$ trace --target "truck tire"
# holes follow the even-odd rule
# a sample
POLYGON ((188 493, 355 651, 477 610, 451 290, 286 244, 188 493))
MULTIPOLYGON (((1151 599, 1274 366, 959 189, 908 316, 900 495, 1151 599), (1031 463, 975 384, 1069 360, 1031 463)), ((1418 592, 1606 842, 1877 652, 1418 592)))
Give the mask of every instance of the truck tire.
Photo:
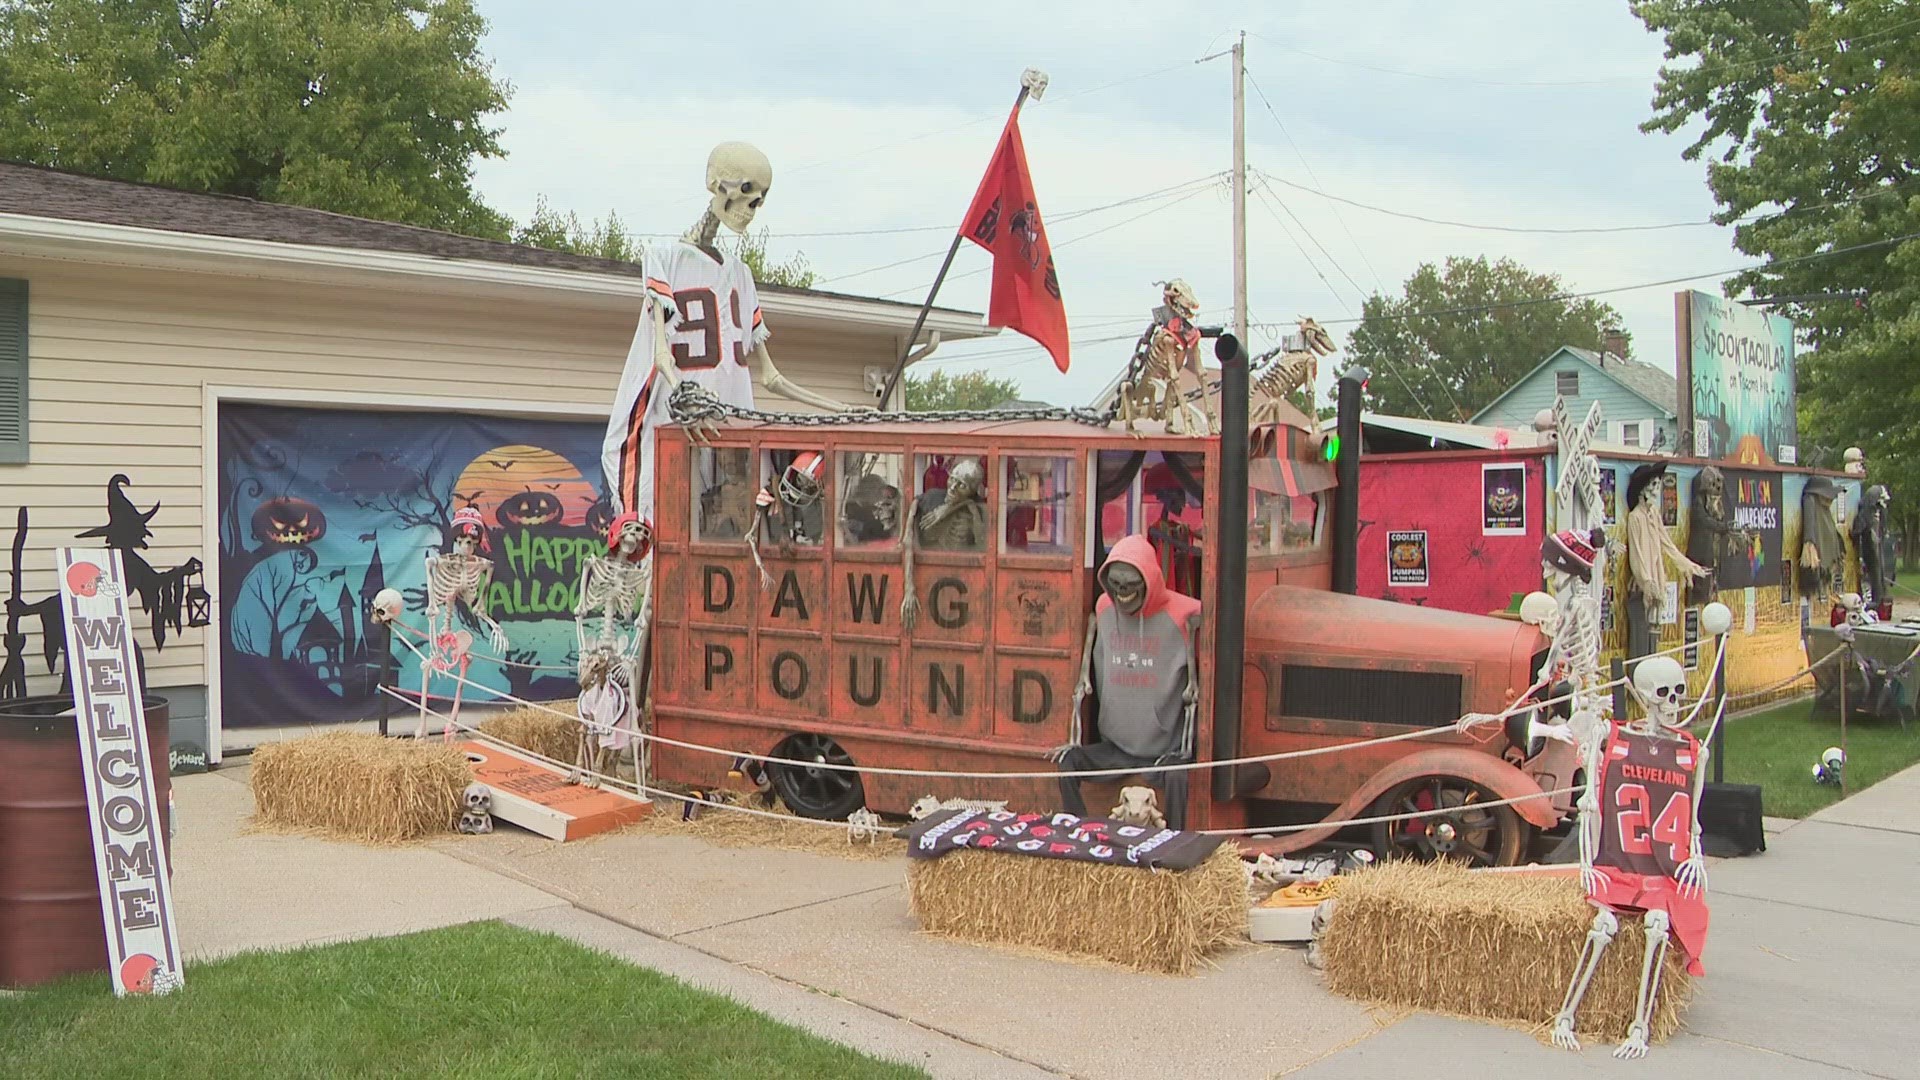
POLYGON ((1451 774, 1414 777, 1388 790, 1373 804, 1367 816, 1385 816, 1454 808, 1445 814, 1400 821, 1375 823, 1372 827, 1374 853, 1380 858, 1415 858, 1427 861, 1452 860, 1471 866, 1506 866, 1519 864, 1527 849, 1529 826, 1510 805, 1478 809, 1474 803, 1498 801, 1499 796, 1477 782, 1451 774))
MULTIPOLYGON (((809 768, 795 765, 769 764, 768 771, 775 791, 790 810, 799 816, 825 820, 842 820, 865 805, 864 790, 859 773, 844 769, 809 768)), ((790 736, 779 745, 771 756, 836 765, 852 765, 852 759, 833 739, 825 735, 802 733, 790 736)))

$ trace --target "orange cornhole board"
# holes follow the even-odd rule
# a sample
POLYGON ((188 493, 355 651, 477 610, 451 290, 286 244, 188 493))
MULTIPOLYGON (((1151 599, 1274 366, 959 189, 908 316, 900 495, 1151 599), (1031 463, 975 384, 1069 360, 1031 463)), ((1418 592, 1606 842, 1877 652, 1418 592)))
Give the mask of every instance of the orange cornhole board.
POLYGON ((640 820, 652 810, 651 801, 620 790, 567 783, 564 771, 506 748, 476 740, 463 740, 459 745, 472 764, 476 779, 492 791, 492 814, 497 818, 554 840, 564 841, 585 837, 640 820))

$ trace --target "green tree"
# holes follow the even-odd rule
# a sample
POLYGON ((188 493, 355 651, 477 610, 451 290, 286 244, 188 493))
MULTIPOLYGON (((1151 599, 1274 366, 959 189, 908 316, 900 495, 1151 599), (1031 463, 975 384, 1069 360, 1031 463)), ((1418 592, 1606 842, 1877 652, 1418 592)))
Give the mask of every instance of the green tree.
POLYGON ((954 376, 942 369, 925 376, 909 375, 906 380, 906 408, 911 411, 941 411, 987 409, 1001 405, 1019 397, 1019 384, 1011 379, 994 377, 977 370, 954 376))
POLYGON ((1920 352, 1920 240, 1898 238, 1920 234, 1920 40, 1912 5, 1901 0, 1641 0, 1632 8, 1651 30, 1665 35, 1670 64, 1661 71, 1646 132, 1700 132, 1681 153, 1691 161, 1713 153, 1706 179, 1738 249, 1767 262, 1726 282, 1726 294, 1802 298, 1774 308, 1795 322, 1807 347, 1798 364, 1801 442, 1832 452, 1856 445, 1866 450, 1872 480, 1890 485, 1911 553, 1920 547, 1920 480, 1909 466, 1920 464, 1920 381, 1914 378, 1913 357, 1920 352))
POLYGON ((511 88, 494 77, 479 45, 487 23, 463 0, 0 0, 0 156, 110 178, 241 196, 496 238, 506 238, 510 222, 481 201, 471 187, 474 160, 503 154, 487 118, 505 107, 511 88))
POLYGON ((535 212, 527 222, 515 227, 512 236, 513 243, 626 262, 638 261, 642 256, 641 245, 626 228, 617 213, 610 212, 606 218, 584 224, 576 213, 562 214, 552 208, 545 197, 537 197, 535 212))
POLYGON ((798 253, 783 263, 772 263, 768 250, 770 231, 763 228, 757 235, 751 232, 739 236, 734 245, 734 252, 751 271, 757 284, 771 284, 799 288, 811 288, 817 276, 802 253, 798 253))
POLYGON ((1598 349, 1609 327, 1619 326, 1620 316, 1611 306, 1591 299, 1556 300, 1568 290, 1556 275, 1533 272, 1511 259, 1480 258, 1448 257, 1442 267, 1423 263, 1405 282, 1399 298, 1375 294, 1363 304, 1363 319, 1345 344, 1345 360, 1363 364, 1370 371, 1367 408, 1378 412, 1454 421, 1466 420, 1562 345, 1598 349))

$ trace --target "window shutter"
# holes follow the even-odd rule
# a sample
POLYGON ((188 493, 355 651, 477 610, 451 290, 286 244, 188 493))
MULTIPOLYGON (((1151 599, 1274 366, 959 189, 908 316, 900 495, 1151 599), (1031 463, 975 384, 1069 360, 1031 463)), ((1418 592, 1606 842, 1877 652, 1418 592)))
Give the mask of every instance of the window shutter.
POLYGON ((23 464, 29 460, 28 425, 28 292, 26 280, 0 279, 0 463, 23 464))

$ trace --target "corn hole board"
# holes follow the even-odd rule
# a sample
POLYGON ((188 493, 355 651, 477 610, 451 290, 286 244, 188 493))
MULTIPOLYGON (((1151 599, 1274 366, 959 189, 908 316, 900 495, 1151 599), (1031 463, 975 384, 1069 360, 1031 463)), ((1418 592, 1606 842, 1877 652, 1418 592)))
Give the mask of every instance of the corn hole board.
POLYGON ((492 792, 492 815, 542 836, 562 842, 597 834, 640 820, 652 810, 652 801, 620 790, 569 784, 563 771, 538 760, 493 744, 475 740, 462 740, 458 745, 472 764, 476 780, 492 792))

